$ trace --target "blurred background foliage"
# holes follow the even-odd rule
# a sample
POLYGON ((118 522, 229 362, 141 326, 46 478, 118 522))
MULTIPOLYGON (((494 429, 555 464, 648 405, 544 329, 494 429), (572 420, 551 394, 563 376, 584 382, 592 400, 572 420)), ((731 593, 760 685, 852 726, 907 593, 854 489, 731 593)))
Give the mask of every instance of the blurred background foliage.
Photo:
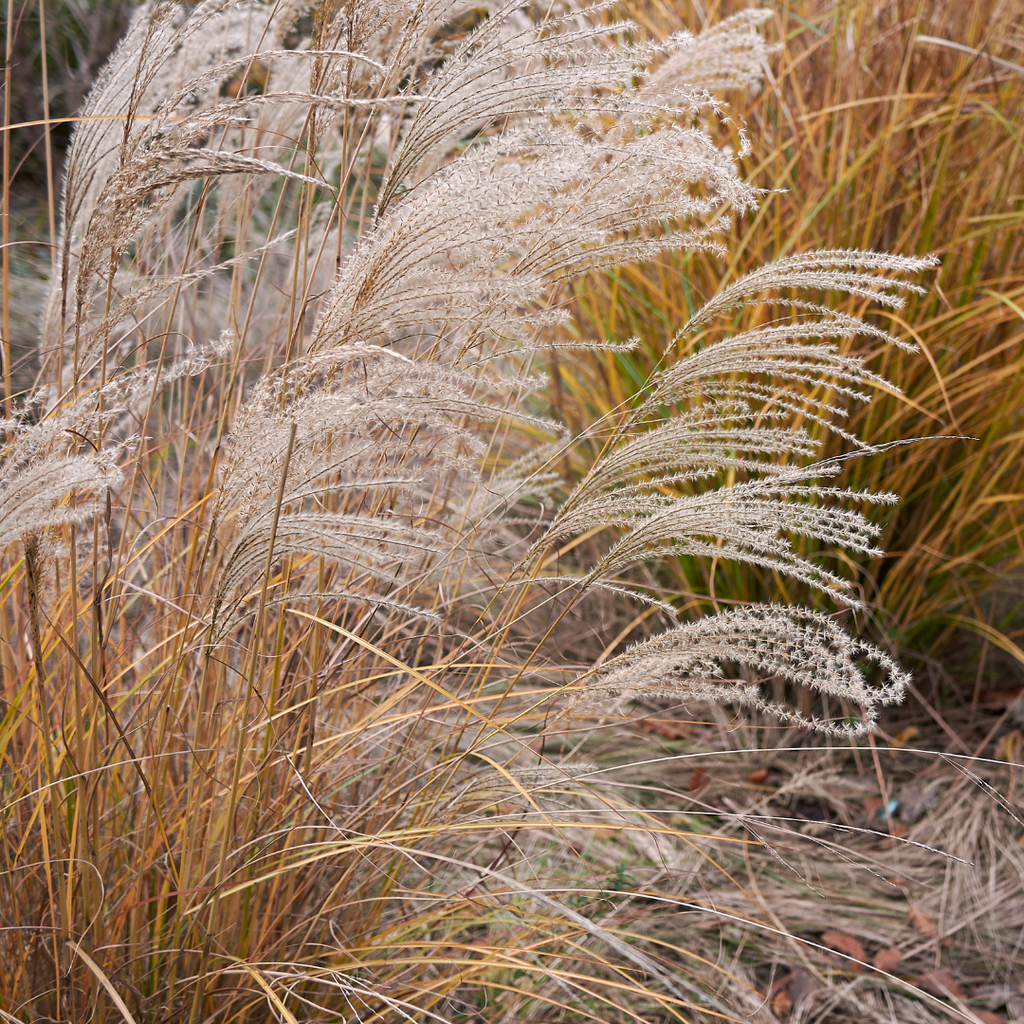
MULTIPOLYGON (((752 146, 745 172, 767 193, 758 214, 733 224, 729 258, 667 256, 659 263, 589 277, 564 296, 587 336, 641 338, 636 353, 561 353, 551 361, 553 401, 568 424, 580 429, 633 395, 657 364, 680 356, 674 333, 702 301, 745 272, 787 253, 857 247, 942 257, 927 293, 896 315, 870 314, 922 350, 915 356, 880 347, 871 366, 903 389, 901 395, 878 390, 871 405, 850 404, 849 430, 882 447, 900 439, 929 438, 848 462, 843 482, 857 488, 897 491, 902 504, 871 511, 885 524, 885 559, 847 566, 867 605, 857 625, 917 670, 916 702, 897 710, 885 762, 854 749, 836 769, 794 730, 653 718, 614 722, 586 752, 604 765, 634 761, 617 779, 647 794, 658 814, 669 785, 687 794, 685 829, 717 831, 720 805, 738 822, 737 800, 761 813, 769 802, 801 827, 785 836, 814 867, 814 889, 739 828, 711 858, 699 834, 669 868, 711 906, 749 915, 751 891, 770 926, 759 932, 688 912, 619 921, 625 936, 654 942, 671 963, 727 965, 729 984, 783 1020, 815 966, 789 934, 840 937, 871 934, 867 956, 912 948, 937 966, 946 949, 944 917, 956 931, 959 977, 996 980, 1015 968, 1021 919, 1018 820, 987 801, 1019 784, 1019 728, 996 735, 1008 713, 961 728, 988 692, 1024 684, 1024 460, 1024 1, 809 0, 777 3, 765 30, 777 46, 760 88, 727 97, 752 146), (996 738, 982 795, 961 777, 926 775, 931 760, 905 748, 921 727, 920 746, 979 754, 996 738), (914 843, 893 851, 877 834, 893 793, 914 843), (868 830, 856 840, 875 870, 855 875, 848 859, 851 821, 868 830), (838 857, 816 831, 832 819, 845 823, 838 857), (694 748, 724 753, 694 761, 665 756, 694 748), (935 847, 948 847, 958 861, 931 857, 935 847)), ((12 342, 29 386, 62 160, 72 118, 126 24, 129 0, 15 0, 5 10, 10 73, 5 112, 8 125, 55 119, 9 133, 12 342)), ((481 1008, 452 1001, 452 1016, 511 1020, 530 991, 521 969, 499 974, 508 942, 521 954, 579 957, 579 935, 552 930, 533 910, 517 932, 503 911, 447 920, 413 903, 388 940, 409 950, 409 978, 473 926, 482 943, 428 984, 457 994, 480 973, 481 1008)), ((664 874, 666 856, 653 831, 596 829, 570 848, 590 886, 571 908, 603 921, 614 892, 640 887, 634 907, 648 908, 643 886, 664 874)), ((743 599, 819 602, 783 579, 733 564, 674 559, 646 581, 693 615, 743 599)), ((652 37, 713 22, 743 4, 702 5, 701 0, 624 0, 625 11, 652 37)), ((370 872, 341 922, 351 954, 375 968, 381 930, 361 894, 385 905, 370 872)), ((863 986, 852 995, 879 994, 876 1012, 840 1013, 826 986, 828 1020, 894 1020, 889 990, 863 986)), ((282 787, 267 812, 288 823, 305 794, 282 787)), ((978 1020, 999 1021, 1000 994, 973 987, 978 1020)), ((301 886, 341 885, 329 864, 305 873, 301 886)), ((272 891, 283 920, 293 907, 291 878, 272 891)), ((654 617, 644 608, 615 639, 640 636, 654 617)), ((115 904, 114 925, 145 920, 128 901, 115 904)), ((367 811, 366 831, 391 826, 384 803, 367 811)), ((199 812, 170 794, 166 813, 197 821, 199 812)), ((253 949, 277 926, 271 912, 256 920, 253 949)), ((157 916, 178 896, 167 879, 159 882, 157 916)), ((915 1002, 899 1003, 900 1020, 930 1020, 915 1002)), ((1018 1019, 1024 991, 1006 996, 1007 1018, 1018 1019)), ((117 833, 103 849, 115 866, 123 862, 117 833)), ((352 779, 372 791, 371 769, 356 765, 352 779)), ((756 311, 736 316, 735 329, 754 326, 756 311)), ((579 737, 565 732, 551 739, 572 750, 579 737)), ((868 305, 849 301, 848 311, 860 316, 868 305)), ((379 765, 389 789, 391 760, 379 765)), ((142 874, 123 883, 143 891, 142 874)), ((826 454, 847 450, 833 437, 826 454)), ((368 698, 352 714, 370 714, 368 698)), ((138 830, 125 818, 131 844, 138 830)))
MULTIPOLYGON (((57 174, 72 124, 66 120, 77 112, 96 77, 126 27, 131 4, 130 0, 26 0, 9 5, 6 12, 11 22, 5 23, 5 36, 10 39, 11 86, 9 124, 44 121, 47 115, 56 122, 51 128, 57 174)), ((32 193, 46 193, 46 125, 34 124, 11 134, 12 195, 26 202, 22 212, 27 214, 32 193)))

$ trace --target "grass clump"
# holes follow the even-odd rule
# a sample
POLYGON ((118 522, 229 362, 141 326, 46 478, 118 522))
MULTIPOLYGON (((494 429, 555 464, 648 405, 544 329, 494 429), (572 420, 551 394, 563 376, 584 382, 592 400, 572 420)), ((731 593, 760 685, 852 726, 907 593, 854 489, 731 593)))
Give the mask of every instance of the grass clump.
MULTIPOLYGON (((849 461, 842 480, 853 487, 897 491, 903 500, 883 515, 886 557, 852 569, 872 617, 867 627, 931 673, 930 700, 977 704, 979 686, 1001 689, 1003 676, 1019 672, 1021 627, 1019 609, 1021 465, 1018 389, 1024 363, 1021 315, 1024 281, 1021 115, 1024 93, 1019 10, 983 0, 962 4, 900 3, 784 6, 767 19, 764 30, 775 49, 760 87, 732 95, 753 149, 743 166, 750 182, 774 191, 755 213, 735 221, 726 262, 681 252, 648 267, 620 267, 607 279, 577 284, 581 314, 601 336, 658 327, 657 338, 634 355, 604 356, 601 368, 562 367, 565 415, 582 420, 615 403, 661 359, 662 347, 702 301, 747 272, 784 255, 817 250, 863 248, 940 256, 933 287, 898 313, 880 312, 878 322, 915 340, 921 352, 909 358, 901 350, 881 345, 871 351, 871 367, 900 387, 871 386, 872 402, 849 407, 849 428, 871 445, 913 438, 943 438, 895 448, 883 459, 849 461)), ((673 585, 699 595, 762 598, 786 582, 721 561, 710 578, 707 564, 685 561, 672 570, 673 585)), ((699 28, 699 16, 683 4, 638 5, 634 13, 653 33, 699 28)), ((837 307, 859 316, 865 301, 852 295, 837 307)), ((736 325, 759 322, 749 310, 736 325)))
POLYGON ((686 597, 663 589, 648 567, 669 556, 726 559, 793 579, 847 609, 860 604, 848 571, 802 550, 794 538, 874 557, 879 528, 856 507, 891 504, 892 494, 843 487, 825 441, 870 453, 842 416, 883 379, 850 346, 911 347, 891 326, 934 259, 835 249, 775 259, 679 318, 679 344, 618 403, 575 433, 549 414, 560 403, 538 368, 579 349, 621 359, 641 342, 570 337, 569 290, 580 277, 693 252, 727 256, 732 217, 755 217, 759 198, 720 136, 733 130, 712 90, 751 84, 766 58, 759 11, 653 44, 600 8, 424 3, 232 4, 143 5, 87 100, 67 154, 53 263, 41 317, 38 382, 19 394, 4 331, 5 438, 0 479, 3 858, 0 1005, 13 1019, 238 1020, 695 1019, 753 1013, 764 1001, 732 950, 690 949, 656 911, 681 906, 687 881, 656 867, 664 855, 716 868, 716 851, 761 843, 698 823, 688 808, 651 806, 645 780, 616 782, 599 729, 626 699, 731 708, 836 739, 867 735, 908 683, 897 663, 819 611, 757 601, 684 625, 686 597), (628 859, 599 851, 609 834, 629 837, 628 859), (653 635, 623 650, 641 621, 653 635))

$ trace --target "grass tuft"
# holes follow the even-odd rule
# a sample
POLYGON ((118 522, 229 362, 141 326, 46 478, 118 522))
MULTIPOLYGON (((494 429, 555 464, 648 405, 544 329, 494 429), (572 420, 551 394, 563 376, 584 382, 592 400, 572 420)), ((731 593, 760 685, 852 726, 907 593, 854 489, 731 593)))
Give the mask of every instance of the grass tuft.
POLYGON ((685 35, 673 10, 647 5, 628 23, 597 7, 351 0, 318 4, 159 0, 134 9, 103 70, 93 49, 51 64, 54 47, 81 34, 65 8, 44 8, 20 36, 17 5, 7 5, 3 197, 3 436, 0 448, 0 1016, 12 1021, 245 1022, 775 1021, 804 1013, 823 1020, 972 1019, 965 1006, 1014 1012, 1019 930, 1020 737, 978 704, 966 758, 928 754, 881 730, 914 683, 892 655, 848 632, 854 610, 888 608, 884 628, 925 629, 969 610, 940 588, 1018 555, 1008 495, 1018 489, 1011 407, 975 415, 976 398, 1017 373, 1016 74, 1004 23, 978 6, 942 25, 895 9, 737 14, 685 35), (960 443, 895 447, 887 464, 865 456, 915 433, 984 431, 997 460, 979 468, 960 443), (887 98, 860 103, 860 54, 903 57, 887 98), (75 71, 95 79, 78 112, 57 186, 60 117, 75 71), (931 487, 937 459, 951 459, 924 527, 887 492, 931 487), (868 578, 883 533, 926 583, 892 568, 868 578), (22 52, 39 60, 40 119, 15 72, 22 52), (955 216, 972 225, 969 252, 943 240, 955 216), (44 201, 22 222, 11 211, 33 184, 44 201), (906 975, 863 960, 896 948, 906 975), (995 175, 983 221, 974 200, 988 171, 995 175), (962 338, 1003 336, 963 357, 962 338), (966 131, 988 147, 971 157, 958 142, 966 131), (974 519, 950 513, 970 491, 974 519))
MULTIPOLYGON (((1020 672, 1021 609, 1000 581, 1015 579, 1024 558, 1020 513, 1024 500, 1019 402, 1024 356, 1024 194, 1021 188, 1024 75, 1019 50, 1020 16, 1004 5, 975 0, 963 5, 905 4, 783 6, 764 25, 776 49, 760 89, 730 95, 744 119, 752 154, 743 163, 750 182, 771 191, 756 213, 737 219, 725 262, 699 254, 672 255, 654 265, 618 268, 606 277, 577 283, 573 299, 583 321, 601 337, 642 336, 639 352, 607 354, 590 364, 560 362, 560 409, 574 423, 619 405, 672 347, 675 330, 704 300, 749 271, 788 254, 850 248, 939 256, 932 289, 897 314, 879 312, 876 323, 918 344, 918 355, 878 345, 869 365, 897 387, 875 386, 870 404, 850 407, 849 429, 871 445, 923 439, 887 450, 885 458, 850 460, 843 477, 852 487, 899 493, 900 505, 880 512, 886 557, 849 567, 872 613, 868 629, 910 660, 967 646, 989 674, 986 685, 998 687, 1001 674, 1020 672)), ((707 598, 721 594, 758 600, 787 588, 785 581, 723 562, 682 561, 665 566, 672 586, 707 598)), ((701 26, 695 11, 673 4, 645 4, 630 11, 653 34, 701 26)), ((962 701, 976 700, 975 667, 954 653, 952 685, 962 701)), ((852 297, 837 308, 860 315, 864 301, 852 297)), ((758 322, 752 312, 736 326, 758 322)))

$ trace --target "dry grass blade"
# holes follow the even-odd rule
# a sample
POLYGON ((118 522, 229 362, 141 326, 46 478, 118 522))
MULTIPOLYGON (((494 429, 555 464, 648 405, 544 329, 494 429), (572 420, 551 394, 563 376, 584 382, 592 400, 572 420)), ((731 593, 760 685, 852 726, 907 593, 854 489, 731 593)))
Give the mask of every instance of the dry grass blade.
POLYGON ((81 948, 80 944, 68 941, 68 945, 76 956, 80 958, 99 981, 117 1010, 128 1024, 137 1024, 125 1003, 107 976, 95 961, 81 948))

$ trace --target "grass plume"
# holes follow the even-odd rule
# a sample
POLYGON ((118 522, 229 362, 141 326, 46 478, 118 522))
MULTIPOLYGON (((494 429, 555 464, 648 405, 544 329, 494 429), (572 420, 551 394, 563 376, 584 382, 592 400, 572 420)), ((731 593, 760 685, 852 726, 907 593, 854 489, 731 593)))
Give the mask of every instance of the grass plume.
MULTIPOLYGON (((917 344, 918 356, 864 337, 839 342, 841 350, 870 354, 870 368, 900 388, 869 382, 870 403, 846 404, 849 431, 871 446, 911 438, 942 438, 893 448, 884 459, 848 459, 842 479, 853 488, 898 492, 903 500, 882 515, 885 556, 856 569, 857 584, 871 610, 867 628, 913 661, 970 649, 983 657, 978 675, 994 686, 1011 667, 1022 623, 991 588, 1020 574, 1020 485, 1016 388, 1021 368, 1022 224, 1019 121, 1024 88, 1019 45, 1019 10, 981 1, 964 4, 803 5, 771 14, 761 28, 773 49, 761 87, 730 93, 753 154, 743 162, 748 181, 773 192, 753 216, 735 221, 725 263, 697 254, 668 255, 656 265, 617 268, 608 278, 593 277, 575 287, 584 329, 600 337, 645 332, 641 349, 592 364, 560 365, 562 412, 570 422, 584 424, 613 404, 663 358, 663 347, 710 295, 727 296, 780 260, 819 260, 823 250, 868 249, 940 257, 932 289, 908 296, 907 308, 871 318, 875 328, 917 344)), ((780 579, 718 561, 711 580, 706 562, 684 561, 671 568, 679 588, 711 598, 717 592, 762 602, 779 594, 780 579)), ((699 29, 699 16, 677 4, 651 4, 629 9, 652 36, 699 29)), ((976 666, 954 653, 955 673, 934 675, 926 691, 933 702, 951 686, 955 705, 971 701, 976 666)), ((849 438, 808 425, 830 455, 845 451, 849 438)), ((853 291, 832 310, 860 316, 868 296, 853 291)), ((763 313, 735 311, 737 328, 763 323, 763 313)))

